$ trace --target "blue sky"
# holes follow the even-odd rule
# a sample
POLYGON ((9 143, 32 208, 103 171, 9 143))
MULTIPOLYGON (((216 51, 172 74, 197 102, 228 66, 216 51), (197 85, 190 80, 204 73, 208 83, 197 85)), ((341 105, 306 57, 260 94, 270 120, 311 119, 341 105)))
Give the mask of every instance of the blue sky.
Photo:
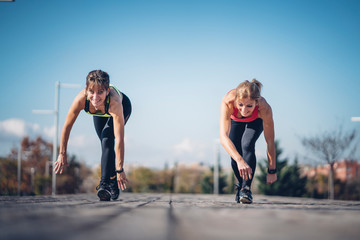
MULTIPOLYGON (((351 116, 360 116, 360 67, 360 2, 355 0, 337 1, 326 0, 296 1, 189 0, 173 1, 132 0, 124 1, 57 1, 28 1, 18 0, 12 3, 0 2, 0 60, 1 80, 0 97, 2 104, 2 112, 0 116, 0 156, 6 156, 12 147, 18 147, 21 137, 27 135, 34 137, 40 135, 52 141, 54 116, 33 114, 32 109, 54 109, 55 82, 80 84, 84 87, 87 73, 97 68, 108 72, 112 83, 129 96, 133 105, 133 113, 125 129, 126 141, 126 163, 160 168, 167 162, 200 162, 211 164, 215 158, 214 151, 219 131, 220 102, 224 94, 244 80, 256 78, 264 84, 262 94, 273 108, 276 136, 287 157, 309 155, 302 147, 299 137, 316 135, 322 131, 332 130, 341 124, 347 129, 360 129, 360 122, 350 122, 351 116)), ((100 162, 100 145, 96 136, 91 116, 81 113, 71 132, 68 152, 76 155, 90 166, 100 162)), ((80 89, 61 88, 60 99, 60 131, 71 102, 80 89)), ((263 134, 257 144, 257 158, 263 158, 267 152, 263 134)), ((229 156, 221 149, 222 165, 229 167, 229 156)))

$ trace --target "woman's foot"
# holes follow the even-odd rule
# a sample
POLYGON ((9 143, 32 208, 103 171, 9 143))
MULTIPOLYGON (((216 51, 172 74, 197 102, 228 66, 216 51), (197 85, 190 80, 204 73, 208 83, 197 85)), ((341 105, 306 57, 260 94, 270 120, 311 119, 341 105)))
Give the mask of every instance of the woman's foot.
POLYGON ((97 193, 98 198, 99 196, 100 201, 110 201, 111 195, 111 190, 109 186, 110 185, 103 181, 100 181, 100 184, 96 187, 97 193))
POLYGON ((120 191, 118 187, 118 184, 116 176, 112 179, 110 179, 109 186, 110 187, 111 199, 114 200, 118 199, 119 195, 120 195, 120 191))
POLYGON ((244 204, 248 204, 252 203, 253 200, 251 191, 249 186, 246 186, 240 190, 240 202, 244 204))

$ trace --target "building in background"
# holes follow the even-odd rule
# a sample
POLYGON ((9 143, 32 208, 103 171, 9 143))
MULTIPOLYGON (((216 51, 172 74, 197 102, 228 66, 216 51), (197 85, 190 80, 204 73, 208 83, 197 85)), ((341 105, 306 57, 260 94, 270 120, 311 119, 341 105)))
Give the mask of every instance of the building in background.
MULTIPOLYGON (((359 179, 360 178, 359 173, 360 175, 360 164, 358 161, 354 160, 346 159, 344 159, 334 164, 335 174, 335 179, 338 179, 343 182, 359 179)), ((320 175, 327 177, 329 173, 329 165, 320 165, 316 167, 309 167, 307 166, 303 167, 303 174, 307 176, 309 178, 313 178, 320 175)))

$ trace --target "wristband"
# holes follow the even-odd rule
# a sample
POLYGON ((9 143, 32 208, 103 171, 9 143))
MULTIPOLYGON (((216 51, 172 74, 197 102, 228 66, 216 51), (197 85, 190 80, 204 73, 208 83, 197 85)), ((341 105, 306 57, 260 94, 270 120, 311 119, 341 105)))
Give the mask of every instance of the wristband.
POLYGON ((268 173, 271 174, 275 174, 277 171, 276 167, 275 169, 269 169, 268 167, 268 173))
POLYGON ((124 168, 119 169, 121 170, 115 170, 116 173, 120 173, 124 172, 124 168))

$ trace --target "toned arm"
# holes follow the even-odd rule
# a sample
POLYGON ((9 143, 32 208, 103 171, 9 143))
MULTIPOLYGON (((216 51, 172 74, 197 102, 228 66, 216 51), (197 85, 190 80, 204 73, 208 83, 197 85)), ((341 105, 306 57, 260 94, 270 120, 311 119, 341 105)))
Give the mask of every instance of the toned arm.
POLYGON ((62 174, 64 167, 68 165, 67 160, 66 151, 67 153, 67 146, 69 137, 72 127, 78 116, 80 112, 84 107, 85 103, 85 90, 82 90, 75 98, 70 108, 68 113, 61 133, 60 148, 59 155, 54 168, 55 173, 59 173, 62 174))
MULTIPOLYGON (((268 166, 269 169, 276 169, 276 163, 275 138, 274 123, 272 110, 269 104, 268 104, 264 98, 259 99, 259 117, 263 118, 263 123, 264 135, 267 146, 267 150, 268 166)), ((276 174, 268 174, 267 179, 267 183, 272 183, 276 181, 277 179, 276 174)))
MULTIPOLYGON (((124 161, 124 148, 125 150, 124 141, 124 122, 122 102, 122 96, 120 96, 116 93, 115 93, 113 94, 112 95, 111 102, 109 110, 110 115, 113 117, 114 127, 115 142, 116 162, 116 170, 120 170, 123 169, 124 161)), ((128 181, 125 172, 121 172, 123 173, 116 173, 118 174, 117 178, 119 187, 123 190, 126 189, 126 184, 128 181)))
POLYGON ((224 96, 221 105, 220 128, 220 142, 225 149, 232 158, 236 161, 239 171, 241 177, 246 180, 252 177, 252 170, 242 157, 237 150, 235 146, 229 137, 231 126, 231 114, 233 114, 233 106, 235 99, 235 91, 231 91, 231 92, 224 96))

